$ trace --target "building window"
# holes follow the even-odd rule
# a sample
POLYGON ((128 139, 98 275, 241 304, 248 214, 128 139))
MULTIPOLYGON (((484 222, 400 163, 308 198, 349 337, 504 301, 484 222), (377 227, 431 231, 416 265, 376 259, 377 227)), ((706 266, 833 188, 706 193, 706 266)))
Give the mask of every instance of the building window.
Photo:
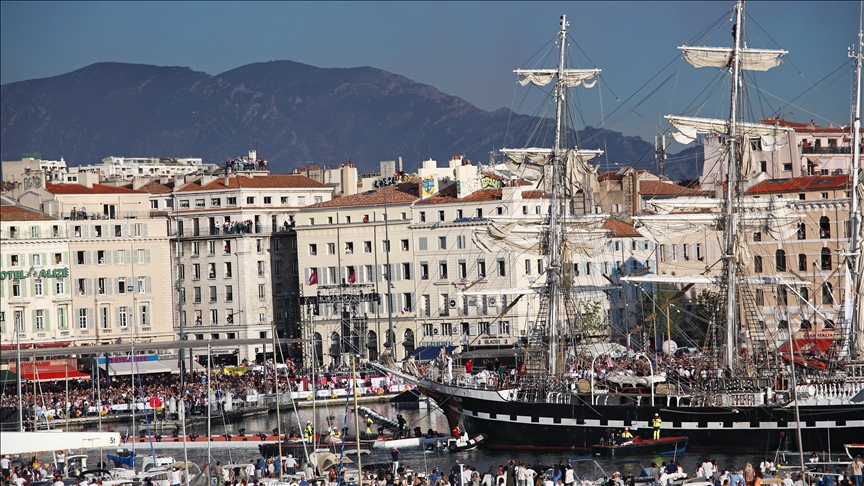
POLYGON ((227 197, 226 200, 226 204, 229 206, 236 206, 237 204, 237 198, 235 197, 227 197))
POLYGON ((270 196, 264 196, 264 204, 272 204, 272 197, 270 196))
POLYGON ((233 321, 234 316, 233 309, 229 308, 227 309, 226 310, 226 324, 234 324, 234 319, 233 321))
POLYGON ((194 264, 193 265, 193 279, 200 279, 201 272, 200 269, 200 264, 196 263, 194 264))
POLYGON ((438 249, 442 249, 442 250, 447 248, 446 240, 446 236, 440 236, 442 237, 438 237, 438 249))
POLYGON ((412 278, 411 273, 411 263, 402 263, 402 278, 405 280, 409 280, 412 278))
POLYGON ((486 269, 485 260, 478 260, 477 264, 478 276, 480 278, 485 278, 486 276, 486 269))
POLYGON ((761 273, 763 272, 763 268, 762 257, 758 255, 754 256, 754 273, 761 273))
POLYGON ((457 277, 461 279, 463 279, 467 278, 467 265, 465 261, 459 261, 457 264, 457 273, 458 273, 457 277))
POLYGON ((57 322, 58 328, 63 329, 67 328, 66 318, 65 307, 61 307, 57 309, 57 322))
POLYGON ((419 214, 419 218, 420 222, 426 222, 426 215, 425 211, 420 211, 419 214))
POLYGON ((407 239, 402 239, 401 242, 400 241, 402 251, 409 251, 409 240, 407 239))
POLYGON ((777 287, 777 305, 783 305, 783 306, 787 305, 787 291, 786 286, 782 284, 777 287))
POLYGON ((265 275, 265 266, 264 261, 258 261, 257 264, 257 268, 258 276, 260 277, 264 277, 265 275))
POLYGON ((228 302, 232 302, 233 300, 233 289, 232 285, 226 285, 225 288, 225 301, 228 302))
POLYGON ((832 270, 832 258, 831 251, 828 247, 823 247, 820 253, 821 269, 824 270, 832 270))
POLYGON ((224 267, 224 274, 225 278, 231 278, 233 274, 232 269, 232 262, 225 262, 224 267))
POLYGON ((313 256, 317 255, 317 244, 309 244, 309 254, 313 256))
POLYGON ((298 196, 297 198, 298 206, 302 206, 305 205, 305 196, 298 196))
POLYGON ((334 255, 335 253, 335 243, 327 243, 327 254, 330 255, 334 255))
POLYGON ((314 196, 313 198, 314 204, 319 204, 323 202, 323 197, 321 196, 314 196))
POLYGON ((448 277, 448 273, 447 262, 443 261, 439 263, 439 271, 440 279, 447 279, 448 277))
POLYGON ((424 323, 422 324, 422 328, 423 336, 426 337, 430 337, 434 335, 435 334, 434 323, 424 323))
POLYGON ((457 249, 465 249, 466 245, 466 239, 465 235, 457 235, 456 239, 456 243, 457 249))
POLYGON ((64 259, 63 257, 63 253, 55 253, 54 256, 54 261, 55 265, 59 265, 63 264, 64 259))
POLYGON ((531 273, 531 262, 529 259, 525 259, 525 273, 526 275, 530 275, 531 273))
POLYGON ((777 249, 775 253, 775 263, 776 271, 781 272, 785 272, 787 268, 786 263, 786 258, 785 251, 781 249, 777 249))
POLYGON ((109 318, 109 309, 107 306, 99 307, 99 324, 102 329, 108 329, 110 325, 109 318))
POLYGON ((806 254, 803 254, 803 253, 798 255, 798 270, 801 271, 806 271, 807 269, 807 258, 806 254))
POLYGON ((65 289, 65 282, 64 278, 60 277, 62 278, 57 278, 55 282, 55 286, 56 294, 59 295, 64 295, 66 294, 65 289))
POLYGON ((438 213, 438 221, 442 222, 445 221, 445 213, 443 210, 439 210, 438 213))
POLYGON ((179 205, 180 209, 188 209, 190 206, 189 200, 180 200, 180 204, 179 205))
POLYGON ((428 280, 429 278, 429 268, 428 263, 424 262, 420 262, 420 278, 423 280, 428 280))
POLYGON ((353 246, 353 242, 346 242, 345 245, 345 254, 353 254, 354 247, 353 246))
POLYGON ((37 296, 42 296, 44 295, 42 279, 35 279, 34 282, 34 295, 37 296))
POLYGON ((819 223, 820 231, 820 239, 827 239, 831 238, 830 223, 830 219, 826 216, 822 216, 819 223))
POLYGON ((504 259, 500 257, 497 261, 498 273, 499 276, 506 276, 506 264, 504 259))
POLYGON ((216 278, 216 264, 214 263, 208 263, 208 278, 212 279, 216 278))
POLYGON ((149 306, 147 304, 139 306, 140 314, 140 326, 150 326, 149 311, 149 306))
POLYGON ((79 329, 88 329, 88 320, 87 309, 78 309, 78 325, 79 329))
POLYGON ((118 294, 125 294, 127 289, 126 285, 126 281, 125 278, 120 277, 122 278, 118 278, 118 290, 117 288, 118 294))
POLYGON ((127 307, 121 305, 118 309, 118 326, 125 329, 128 325, 127 307))
POLYGON ((218 324, 218 310, 216 309, 211 309, 210 312, 210 326, 214 326, 218 324))
POLYGON ((382 243, 382 251, 385 252, 390 252, 390 241, 388 240, 383 240, 382 243))
POLYGON ((833 289, 832 285, 828 282, 824 282, 822 286, 822 304, 829 305, 833 305, 834 303, 833 293, 833 289))
POLYGON ((210 286, 209 289, 209 302, 213 303, 217 301, 217 287, 215 286, 210 286))
POLYGON ((762 289, 755 289, 755 302, 757 306, 764 306, 764 293, 762 289))
POLYGON ((259 284, 258 287, 258 295, 259 299, 265 299, 266 297, 266 292, 265 285, 263 284, 259 284))
POLYGON ((246 204, 253 205, 255 204, 255 197, 247 197, 246 200, 246 204))
POLYGON ((193 287, 193 302, 196 303, 200 303, 201 301, 201 287, 193 287))
POLYGON ((21 291, 21 285, 20 280, 13 280, 12 285, 12 296, 15 297, 20 297, 22 296, 21 291))
POLYGON ((137 277, 137 292, 140 293, 146 293, 146 277, 142 276, 138 276, 140 277, 137 277))
POLYGON ((38 331, 44 331, 45 327, 44 310, 38 308, 35 312, 35 329, 38 331))

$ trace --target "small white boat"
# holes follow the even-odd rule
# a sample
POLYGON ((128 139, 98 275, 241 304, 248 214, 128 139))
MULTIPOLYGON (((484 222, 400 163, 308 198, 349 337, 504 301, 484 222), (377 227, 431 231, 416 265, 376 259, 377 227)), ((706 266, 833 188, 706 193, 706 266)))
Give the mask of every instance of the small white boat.
POLYGON ((458 452, 475 448, 486 440, 486 436, 483 434, 479 434, 471 439, 466 433, 459 437, 448 439, 447 447, 450 452, 458 452))

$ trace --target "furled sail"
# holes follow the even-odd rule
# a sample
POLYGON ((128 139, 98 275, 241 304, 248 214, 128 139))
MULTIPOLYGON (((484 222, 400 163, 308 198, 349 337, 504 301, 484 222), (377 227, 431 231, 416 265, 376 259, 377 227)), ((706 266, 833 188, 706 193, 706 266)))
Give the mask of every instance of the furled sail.
MULTIPOLYGON (((516 171, 524 167, 525 164, 533 164, 539 166, 545 166, 552 162, 553 154, 553 150, 549 148, 534 148, 510 149, 501 149, 501 153, 505 155, 508 168, 512 171, 516 171)), ((567 165, 577 172, 586 175, 595 173, 597 169, 589 164, 588 161, 602 154, 603 150, 585 150, 572 148, 567 151, 565 157, 567 165)))
MULTIPOLYGON (((576 87, 582 85, 587 88, 591 88, 596 84, 596 80, 587 82, 600 73, 601 69, 565 69, 562 74, 561 82, 568 87, 576 87)), ((538 69, 526 70, 520 69, 514 71, 522 78, 518 81, 523 87, 530 83, 539 86, 545 86, 552 82, 554 78, 558 75, 558 69, 538 69)))
MULTIPOLYGON (((682 46, 678 48, 683 51, 683 58, 696 68, 707 67, 725 68, 731 65, 733 49, 718 47, 702 47, 682 46)), ((741 70, 760 71, 766 71, 779 65, 788 51, 782 50, 756 49, 744 48, 739 50, 741 70)))
MULTIPOLYGON (((513 221, 502 225, 493 223, 473 231, 472 240, 480 248, 489 252, 496 252, 503 251, 541 255, 545 253, 547 243, 545 239, 548 235, 548 227, 535 225, 530 222, 513 221)), ((566 232, 566 236, 561 253, 572 259, 573 254, 589 257, 594 257, 603 253, 608 239, 608 231, 594 228, 573 228, 567 221, 566 225, 571 226, 566 232)))
MULTIPOLYGON (((673 138, 680 143, 686 144, 695 140, 697 134, 714 133, 724 135, 729 135, 729 121, 720 119, 678 116, 674 115, 665 116, 678 131, 672 133, 673 138)), ((737 133, 747 138, 765 137, 769 141, 773 142, 771 146, 775 146, 784 144, 777 139, 783 139, 791 129, 787 127, 748 122, 740 122, 736 124, 737 133)))

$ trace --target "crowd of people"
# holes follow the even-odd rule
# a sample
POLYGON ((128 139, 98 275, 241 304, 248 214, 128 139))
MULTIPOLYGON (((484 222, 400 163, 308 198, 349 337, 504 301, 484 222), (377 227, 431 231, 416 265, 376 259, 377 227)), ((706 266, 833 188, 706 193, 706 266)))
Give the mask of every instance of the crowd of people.
POLYGON ((268 164, 266 159, 253 159, 249 157, 236 157, 227 159, 225 163, 227 168, 234 171, 249 170, 267 170, 268 164))
MULTIPOLYGON (((72 379, 68 381, 68 406, 70 418, 110 414, 127 410, 135 404, 136 408, 150 407, 151 399, 155 397, 163 410, 173 400, 178 408, 182 402, 187 414, 205 413, 208 402, 206 373, 195 371, 186 375, 181 392, 180 374, 156 373, 131 376, 100 376, 98 385, 88 379, 72 379)), ((233 407, 245 406, 250 395, 275 395, 275 368, 272 363, 256 368, 261 371, 249 371, 242 374, 217 368, 211 372, 211 386, 214 390, 216 404, 225 403, 230 393, 233 407)), ((67 381, 48 381, 24 384, 20 398, 25 420, 65 419, 67 388, 67 381)), ((284 368, 280 365, 278 376, 280 392, 299 391, 303 385, 308 389, 312 384, 310 370, 302 369, 289 361, 284 368), (300 383, 306 377, 305 384, 300 383)), ((350 377, 329 374, 326 369, 316 370, 315 390, 322 390, 349 387, 350 377)), ((17 408, 20 402, 16 384, 6 384, 0 395, 0 409, 5 410, 4 416, 17 418, 17 408)), ((370 386, 370 375, 363 373, 364 385, 370 386)))

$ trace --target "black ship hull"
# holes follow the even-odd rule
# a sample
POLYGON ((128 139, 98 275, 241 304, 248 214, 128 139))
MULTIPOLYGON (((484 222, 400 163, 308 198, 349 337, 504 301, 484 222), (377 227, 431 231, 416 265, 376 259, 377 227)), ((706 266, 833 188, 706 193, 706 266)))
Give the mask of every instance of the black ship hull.
MULTIPOLYGON (((488 438, 480 447, 511 449, 557 449, 589 451, 612 431, 635 427, 643 436, 650 437, 652 433, 649 423, 656 412, 662 419, 661 436, 687 436, 689 451, 723 451, 760 452, 780 450, 797 450, 795 411, 793 406, 743 406, 711 407, 675 405, 676 400, 658 396, 653 407, 646 395, 637 406, 634 400, 615 395, 603 396, 592 405, 590 395, 560 396, 559 401, 568 403, 534 403, 507 398, 513 391, 500 391, 458 387, 420 381, 417 386, 424 393, 437 400, 447 414, 452 426, 459 422, 470 435, 483 434, 488 438)), ((801 405, 799 409, 801 420, 801 439, 804 450, 843 450, 843 444, 859 440, 864 426, 864 404, 801 405)))

